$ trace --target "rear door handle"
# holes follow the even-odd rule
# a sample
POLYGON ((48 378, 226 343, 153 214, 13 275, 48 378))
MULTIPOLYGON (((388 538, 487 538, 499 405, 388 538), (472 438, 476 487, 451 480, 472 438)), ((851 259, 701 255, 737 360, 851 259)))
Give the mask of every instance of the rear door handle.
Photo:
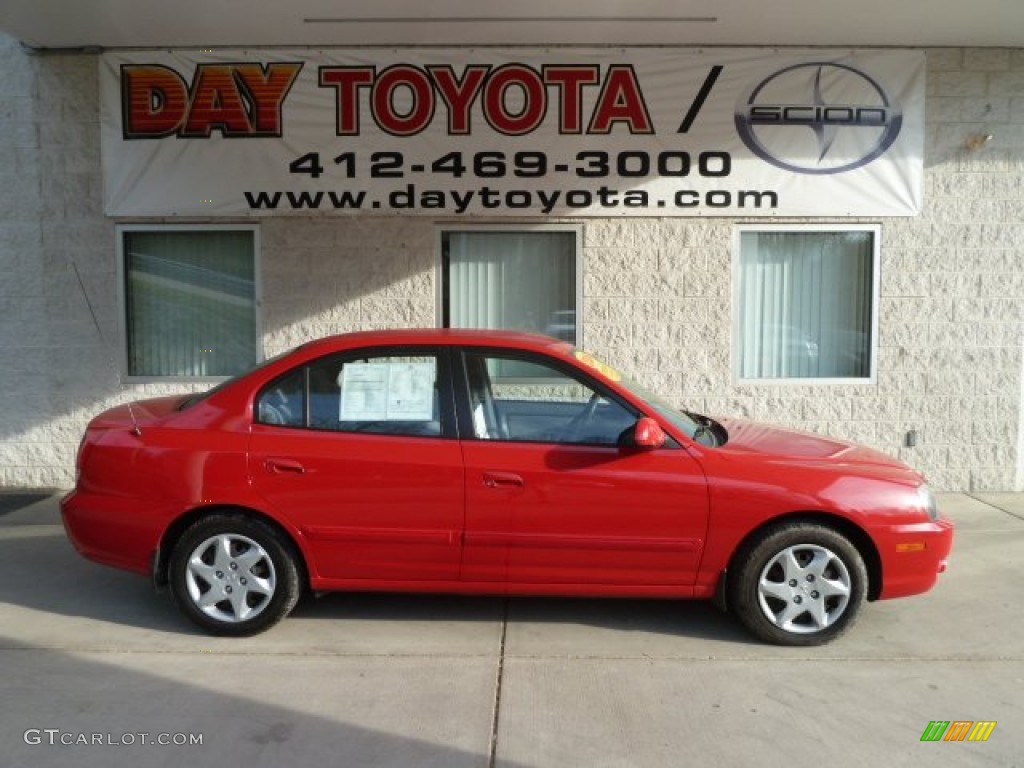
POLYGON ((489 471, 483 473, 483 481, 486 486, 490 488, 505 487, 525 487, 525 480, 519 475, 507 472, 497 472, 489 471))
POLYGON ((267 470, 276 474, 290 473, 297 474, 302 474, 306 471, 302 464, 294 460, 279 458, 269 458, 264 462, 267 470))

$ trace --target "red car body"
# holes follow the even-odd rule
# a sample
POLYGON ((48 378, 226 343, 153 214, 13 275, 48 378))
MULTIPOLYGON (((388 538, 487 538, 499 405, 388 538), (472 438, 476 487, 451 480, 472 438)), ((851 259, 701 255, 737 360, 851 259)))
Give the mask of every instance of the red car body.
POLYGON ((77 488, 61 502, 65 528, 77 551, 94 561, 167 580, 169 560, 183 532, 207 515, 226 510, 259 518, 278 531, 297 555, 300 578, 314 591, 338 590, 709 598, 723 592, 724 578, 763 533, 791 521, 824 526, 849 540, 864 561, 866 599, 902 597, 929 590, 945 567, 954 526, 930 508, 921 474, 874 450, 823 437, 737 420, 712 422, 720 437, 705 440, 622 383, 616 372, 562 342, 546 337, 510 332, 411 330, 349 334, 311 342, 219 387, 197 400, 172 396, 120 406, 92 419, 79 451, 77 488), (472 433, 465 350, 551 365, 599 392, 601 405, 610 401, 664 434, 661 447, 557 442, 552 440, 478 439, 472 433), (363 353, 435 354, 441 362, 433 396, 447 402, 438 434, 427 436, 332 431, 310 428, 313 392, 308 371, 320 360, 363 353), (306 379, 302 423, 284 425, 262 417, 261 398, 288 375, 306 379))

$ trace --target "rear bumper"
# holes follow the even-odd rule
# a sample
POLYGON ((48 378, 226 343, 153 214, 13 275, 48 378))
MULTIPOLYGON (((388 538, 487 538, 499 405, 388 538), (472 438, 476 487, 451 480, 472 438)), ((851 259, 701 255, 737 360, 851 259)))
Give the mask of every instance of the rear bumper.
POLYGON ((139 509, 139 501, 121 497, 101 496, 73 491, 61 499, 60 506, 64 528, 74 548, 83 556, 96 562, 146 575, 150 574, 153 555, 160 539, 161 527, 150 511, 139 509))
POLYGON ((946 570, 947 562, 953 544, 954 528, 952 521, 941 518, 933 522, 890 526, 876 536, 882 563, 883 586, 878 599, 888 599, 919 594, 930 590, 936 583, 939 575, 946 570))

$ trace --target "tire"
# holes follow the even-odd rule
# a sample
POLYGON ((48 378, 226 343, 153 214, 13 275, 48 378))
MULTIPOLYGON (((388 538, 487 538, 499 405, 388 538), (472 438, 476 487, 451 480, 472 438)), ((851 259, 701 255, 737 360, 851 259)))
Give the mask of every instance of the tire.
POLYGON ((760 639, 779 645, 798 646, 815 646, 834 640, 852 626, 865 600, 868 578, 863 558, 850 540, 833 528, 818 523, 794 522, 767 529, 742 547, 733 559, 734 575, 729 582, 729 604, 741 623, 760 639))
POLYGON ((242 514, 214 514, 199 520, 184 531, 173 549, 169 567, 170 587, 176 603, 188 618, 211 634, 227 636, 245 636, 258 633, 277 623, 289 614, 297 602, 300 592, 297 558, 291 545, 280 533, 262 521, 242 514))

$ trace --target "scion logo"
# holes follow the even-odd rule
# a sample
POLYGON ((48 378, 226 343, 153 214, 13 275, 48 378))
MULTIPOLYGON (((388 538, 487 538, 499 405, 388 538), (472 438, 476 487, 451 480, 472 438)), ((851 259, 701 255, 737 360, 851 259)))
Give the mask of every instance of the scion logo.
POLYGON ((741 97, 735 112, 735 123, 741 139, 758 157, 779 168, 803 174, 836 174, 860 168, 884 154, 899 135, 902 124, 902 111, 875 80, 863 72, 848 65, 829 62, 813 62, 789 66, 765 78, 741 97))

